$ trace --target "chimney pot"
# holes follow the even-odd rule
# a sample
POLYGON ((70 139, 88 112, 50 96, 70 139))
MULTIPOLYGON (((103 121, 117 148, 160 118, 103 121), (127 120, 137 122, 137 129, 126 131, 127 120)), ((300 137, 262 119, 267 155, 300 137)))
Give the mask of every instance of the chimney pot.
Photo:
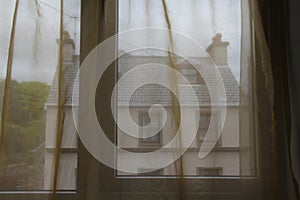
MULTIPOLYGON (((73 39, 71 39, 68 31, 64 31, 63 35, 62 44, 62 56, 64 61, 72 61, 74 53, 75 47, 75 45, 73 39)), ((58 46, 60 41, 58 38, 57 41, 58 46)))
POLYGON ((215 37, 212 39, 212 43, 210 44, 206 50, 213 60, 214 60, 215 64, 220 65, 227 65, 228 63, 227 46, 228 48, 229 42, 223 41, 222 40, 222 35, 221 33, 217 33, 215 37))

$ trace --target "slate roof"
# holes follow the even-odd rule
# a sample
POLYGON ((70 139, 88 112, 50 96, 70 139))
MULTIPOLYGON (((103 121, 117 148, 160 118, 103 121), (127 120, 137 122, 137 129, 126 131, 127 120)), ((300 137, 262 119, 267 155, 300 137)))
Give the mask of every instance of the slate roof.
MULTIPOLYGON (((237 82, 228 65, 216 66, 222 77, 226 93, 226 99, 214 98, 219 96, 219 89, 214 90, 215 93, 211 92, 210 94, 206 85, 204 84, 196 84, 192 85, 197 97, 197 99, 187 90, 184 85, 178 85, 179 97, 184 105, 193 106, 198 99, 199 106, 220 105, 224 105, 225 100, 228 106, 235 106, 239 105, 239 87, 237 82)), ((150 85, 145 85, 136 90, 130 100, 130 106, 147 106, 155 104, 160 104, 164 106, 172 106, 172 101, 171 92, 166 88, 156 84, 148 84, 150 85)), ((121 76, 134 67, 144 64, 158 63, 168 66, 168 57, 150 56, 130 56, 126 55, 121 57, 119 60, 118 71, 119 77, 121 76)), ((213 74, 212 65, 211 61, 207 57, 197 58, 191 58, 188 62, 178 57, 174 59, 174 63, 177 63, 177 69, 181 66, 194 64, 193 65, 203 66, 203 70, 207 75, 205 81, 210 82, 210 85, 216 86, 217 83, 213 74)), ((118 90, 118 105, 122 105, 128 100, 125 94, 129 91, 131 86, 135 84, 135 80, 131 80, 118 88, 123 88, 118 90)), ((154 78, 154 74, 151 74, 151 68, 145 74, 154 78)), ((160 75, 168 80, 168 73, 160 75)))
MULTIPOLYGON (((72 104, 73 87, 75 82, 79 67, 79 56, 74 56, 72 61, 64 61, 63 64, 63 73, 62 90, 65 97, 64 100, 63 100, 66 106, 71 106, 72 104)), ((53 79, 46 104, 46 106, 52 106, 50 105, 56 106, 58 101, 58 79, 57 70, 55 73, 54 79, 53 79)), ((78 99, 79 95, 78 91, 74 90, 76 99, 78 99)))
MULTIPOLYGON (((196 100, 191 93, 190 95, 183 84, 178 87, 181 100, 186 105, 193 106, 198 99, 199 106, 220 105, 224 105, 225 100, 228 106, 239 106, 239 87, 237 82, 229 67, 227 65, 223 65, 217 67, 222 77, 225 88, 227 98, 220 101, 221 102, 212 101, 206 85, 200 84, 192 86, 197 96, 196 100)), ((130 100, 130 106, 149 106, 155 104, 160 104, 164 106, 172 106, 172 99, 170 91, 164 87, 156 84, 149 85, 146 85, 136 90, 130 100)), ((168 65, 168 61, 167 57, 157 56, 140 56, 126 55, 119 58, 118 73, 119 77, 120 77, 129 70, 136 66, 144 64, 156 63, 168 65)), ((78 57, 72 62, 62 64, 64 67, 64 86, 66 89, 66 99, 65 106, 72 106, 72 98, 73 86, 79 65, 78 57)), ((122 86, 122 90, 118 89, 118 105, 121 106, 127 101, 126 96, 132 84, 134 84, 134 80, 131 81, 122 86)), ((46 105, 57 105, 57 77, 55 75, 46 105)), ((209 65, 209 59, 205 57, 201 58, 192 58, 191 62, 196 65, 204 66, 209 65)), ((175 63, 179 63, 179 65, 191 65, 188 62, 179 58, 175 58, 175 63)), ((215 78, 208 75, 208 80, 214 85, 215 78)), ((79 94, 76 90, 75 93, 76 100, 78 100, 79 94)), ((151 69, 147 72, 147 76, 151 76, 151 69)), ((218 96, 218 89, 215 94, 210 94, 218 96)), ((168 77, 167 73, 161 77, 168 77)))

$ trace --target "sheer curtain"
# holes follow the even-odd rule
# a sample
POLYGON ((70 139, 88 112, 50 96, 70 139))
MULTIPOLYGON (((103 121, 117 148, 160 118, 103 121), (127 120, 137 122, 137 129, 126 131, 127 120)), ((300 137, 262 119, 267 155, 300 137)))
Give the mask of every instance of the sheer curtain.
POLYGON ((18 0, 17 1, 1 2, 1 54, 1 67, 0 71, 1 77, 1 168, 0 191, 31 191, 59 189, 73 190, 77 187, 75 182, 77 157, 76 150, 77 146, 76 131, 73 125, 73 119, 69 113, 71 106, 70 96, 72 91, 70 83, 74 78, 70 72, 76 71, 79 67, 80 9, 80 1, 62 1, 18 0))
MULTIPOLYGON (((77 125, 81 127, 81 120, 77 121, 77 110, 79 105, 79 120, 83 111, 87 116, 96 110, 104 111, 97 114, 98 119, 105 130, 116 131, 111 120, 114 111, 105 110, 111 108, 111 101, 101 100, 101 95, 110 96, 113 86, 117 81, 113 77, 117 74, 119 79, 137 65, 154 64, 169 66, 182 74, 196 93, 196 99, 182 86, 181 79, 171 73, 159 76, 158 81, 165 80, 170 81, 174 90, 172 94, 160 86, 144 86, 138 89, 130 99, 126 99, 127 82, 120 86, 116 101, 116 124, 129 116, 123 114, 124 102, 130 102, 130 116, 136 124, 143 126, 149 123, 148 115, 142 116, 154 104, 160 104, 165 107, 166 117, 166 126, 159 137, 132 140, 119 130, 109 139, 117 141, 120 148, 137 153, 143 153, 161 148, 174 137, 172 131, 180 130, 177 145, 170 154, 176 158, 174 162, 159 168, 155 165, 147 165, 130 158, 125 154, 119 154, 115 166, 132 164, 136 169, 124 171, 118 169, 114 177, 117 181, 126 178, 139 180, 141 187, 132 186, 132 191, 121 191, 133 199, 142 197, 145 176, 163 180, 174 178, 178 187, 178 199, 186 199, 191 179, 196 191, 212 198, 218 190, 217 185, 225 180, 239 180, 237 198, 250 197, 250 191, 255 193, 254 197, 276 198, 277 184, 277 156, 274 114, 273 110, 274 98, 272 74, 268 48, 266 43, 257 1, 205 0, 198 1, 164 0, 151 1, 129 0, 119 1, 117 5, 107 1, 82 1, 81 6, 83 20, 80 25, 80 1, 15 0, 1 6, 1 55, 1 131, 0 190, 74 190, 78 185, 82 198, 99 197, 103 188, 115 187, 115 182, 105 185, 107 174, 94 159, 98 156, 88 156, 84 142, 79 141, 79 162, 77 167, 77 125), (89 73, 87 87, 72 88, 76 82, 79 65, 83 63, 93 48, 113 34, 145 29, 152 28, 129 36, 125 34, 115 38, 113 49, 118 48, 119 58, 114 70, 108 71, 100 88, 104 88, 105 92, 94 94, 101 104, 93 106, 80 104, 85 97, 81 94, 90 94, 98 78, 95 73, 89 73), (201 69, 209 66, 217 70, 223 81, 221 85, 210 75, 194 73, 190 66, 201 69), (195 132, 197 136, 180 158, 175 157, 182 151, 186 132, 195 132), (224 87, 225 91, 216 88, 205 103, 204 94, 210 88, 204 83, 211 81, 217 86, 224 87), (184 36, 189 41, 193 41, 201 47, 199 51, 183 45, 178 41, 184 36), (202 131, 210 128, 217 132, 215 136, 199 135, 202 131), (204 148, 205 156, 198 154, 204 143, 211 147, 204 148), (153 49, 156 44, 164 49, 153 49), (143 45, 149 48, 138 49, 143 45), (164 134, 171 139, 166 141, 164 134), (208 115, 210 119, 202 122, 208 115), (80 28, 83 35, 80 39, 80 28), (175 53, 180 51, 184 56, 175 53)), ((153 192, 156 199, 168 199, 168 191, 153 192)), ((143 131, 160 129, 160 123, 150 123, 150 128, 143 131)), ((151 163, 166 159, 170 155, 162 153, 151 163)), ((97 57, 91 64, 100 64, 97 57)), ((126 183, 122 183, 123 187, 127 189, 126 183)))

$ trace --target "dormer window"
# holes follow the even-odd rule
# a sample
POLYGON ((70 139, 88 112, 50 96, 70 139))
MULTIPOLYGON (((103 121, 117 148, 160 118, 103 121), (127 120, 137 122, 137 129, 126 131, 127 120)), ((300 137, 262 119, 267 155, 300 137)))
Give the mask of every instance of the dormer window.
POLYGON ((191 65, 183 65, 178 67, 179 72, 188 80, 190 84, 203 84, 205 83, 202 77, 196 69, 191 65))

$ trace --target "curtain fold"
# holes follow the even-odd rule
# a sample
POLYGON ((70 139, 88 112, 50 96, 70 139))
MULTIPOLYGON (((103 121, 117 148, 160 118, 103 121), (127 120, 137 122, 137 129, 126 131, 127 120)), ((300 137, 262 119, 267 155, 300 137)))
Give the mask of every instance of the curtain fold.
POLYGON ((0 163, 3 151, 5 135, 5 129, 7 121, 7 116, 9 111, 8 108, 8 104, 10 93, 11 78, 12 70, 12 62, 14 54, 15 30, 19 4, 18 0, 15 3, 15 7, 13 12, 13 16, 12 25, 9 43, 8 54, 6 72, 6 77, 3 88, 2 105, 1 109, 2 113, 1 118, 1 128, 0 145, 1 143, 0 150, 0 163))

